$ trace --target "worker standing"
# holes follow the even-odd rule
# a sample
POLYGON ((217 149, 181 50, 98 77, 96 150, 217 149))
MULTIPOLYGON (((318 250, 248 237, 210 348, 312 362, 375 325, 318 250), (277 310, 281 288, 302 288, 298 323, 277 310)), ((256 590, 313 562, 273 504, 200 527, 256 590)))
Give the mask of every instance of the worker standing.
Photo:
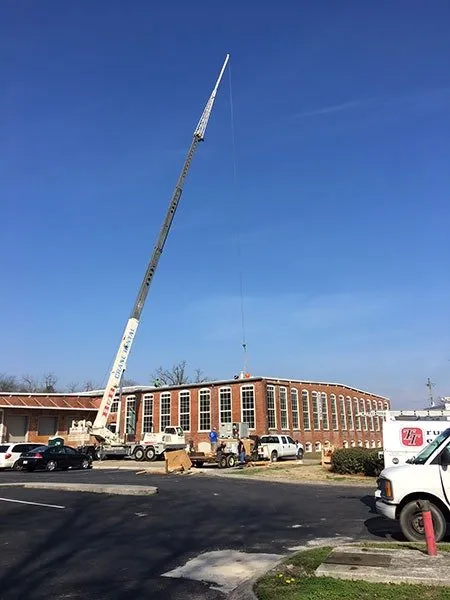
POLYGON ((242 439, 239 438, 237 448, 238 455, 239 459, 240 467, 241 469, 245 464, 245 458, 246 454, 245 450, 245 446, 242 440, 242 439))
POLYGON ((209 438, 211 446, 211 451, 212 453, 216 453, 218 441, 218 435, 217 431, 215 427, 213 427, 209 434, 209 438))

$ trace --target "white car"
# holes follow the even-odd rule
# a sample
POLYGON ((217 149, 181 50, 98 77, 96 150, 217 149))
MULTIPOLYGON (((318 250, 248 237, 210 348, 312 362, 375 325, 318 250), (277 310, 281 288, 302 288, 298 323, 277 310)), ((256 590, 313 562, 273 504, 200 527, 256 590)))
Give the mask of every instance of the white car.
POLYGON ((18 468, 16 464, 19 458, 24 454, 34 449, 42 446, 42 443, 31 443, 20 442, 16 443, 12 443, 0 444, 0 469, 10 468, 14 469, 18 468))
POLYGON ((290 436, 282 434, 271 434, 267 435, 261 436, 258 448, 258 453, 261 458, 270 460, 275 463, 277 460, 286 458, 293 459, 302 459, 304 454, 304 449, 303 445, 294 441, 290 436))

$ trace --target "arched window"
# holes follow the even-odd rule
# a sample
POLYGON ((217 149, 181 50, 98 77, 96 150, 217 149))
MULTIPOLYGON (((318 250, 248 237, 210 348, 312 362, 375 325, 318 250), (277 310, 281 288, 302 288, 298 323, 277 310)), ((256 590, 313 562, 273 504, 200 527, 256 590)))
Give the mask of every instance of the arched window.
POLYGON ((358 399, 354 397, 353 401, 354 411, 354 415, 356 427, 356 430, 359 431, 361 430, 361 418, 359 415, 360 412, 358 399))
POLYGON ((358 440, 358 447, 363 447, 363 442, 362 440, 358 440))
POLYGON ((340 422, 341 430, 347 430, 347 423, 346 416, 345 403, 344 396, 340 394, 339 398, 339 402, 340 422))
POLYGON ((211 427, 211 391, 208 389, 201 389, 199 392, 199 431, 209 431, 211 427))
POLYGON ((321 452, 322 448, 322 446, 321 442, 317 441, 316 441, 314 445, 315 451, 316 452, 321 452))
POLYGON ((370 441, 368 440, 365 441, 365 446, 366 448, 370 448, 370 441))
MULTIPOLYGON (((366 431, 368 430, 368 421, 367 416, 363 416, 362 419, 363 430, 366 431)), ((365 403, 364 399, 360 399, 360 409, 361 413, 366 413, 366 410, 365 403)))
POLYGON ((184 390, 179 392, 179 425, 184 431, 189 432, 190 430, 190 391, 184 390))
MULTIPOLYGON (((374 423, 374 415, 372 414, 371 415, 369 418, 370 427, 370 431, 374 431, 375 428, 374 423)), ((370 400, 366 400, 367 410, 370 413, 372 413, 372 409, 372 404, 370 400)), ((373 410, 376 410, 376 402, 374 402, 374 406, 373 410)))
POLYGON ((304 431, 308 431, 311 429, 310 414, 309 398, 309 394, 307 390, 302 390, 302 398, 303 420, 304 431))
POLYGON ((382 448, 382 444, 381 440, 378 440, 377 442, 377 446, 378 448, 382 448))
POLYGON ((356 447, 356 444, 354 440, 351 441, 351 446, 352 448, 356 447))
POLYGON ((323 392, 321 394, 321 407, 322 421, 322 425, 324 430, 329 430, 329 424, 328 407, 327 394, 323 392))
POLYGON ((312 452, 312 443, 310 442, 306 442, 305 445, 305 453, 309 453, 312 452))
POLYGON ((289 429, 288 409, 287 392, 287 387, 279 387, 279 391, 280 413, 281 429, 286 430, 284 429, 289 429))
POLYGON ((343 448, 348 448, 348 441, 344 440, 343 443, 343 448))
POLYGON ((319 400, 319 396, 318 392, 313 391, 311 395, 312 397, 313 422, 313 429, 315 430, 319 430, 320 428, 320 415, 319 400))
POLYGON ((337 401, 335 393, 330 395, 331 412, 331 416, 332 426, 333 430, 337 430, 339 429, 338 416, 337 401))
POLYGON ((291 399, 292 421, 292 429, 296 430, 300 429, 299 422, 299 413, 298 394, 298 390, 295 388, 291 388, 291 399))
POLYGON ((353 411, 352 406, 352 401, 349 395, 346 398, 346 407, 347 425, 347 429, 353 431, 354 429, 353 411))

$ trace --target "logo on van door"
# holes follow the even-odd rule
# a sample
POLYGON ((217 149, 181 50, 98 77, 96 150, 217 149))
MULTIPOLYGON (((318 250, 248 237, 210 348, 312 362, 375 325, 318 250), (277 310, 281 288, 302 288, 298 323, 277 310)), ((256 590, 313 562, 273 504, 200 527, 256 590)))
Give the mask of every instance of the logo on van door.
POLYGON ((404 446, 413 447, 418 447, 423 445, 424 443, 422 430, 419 428, 409 427, 407 428, 402 428, 401 433, 401 441, 404 446))

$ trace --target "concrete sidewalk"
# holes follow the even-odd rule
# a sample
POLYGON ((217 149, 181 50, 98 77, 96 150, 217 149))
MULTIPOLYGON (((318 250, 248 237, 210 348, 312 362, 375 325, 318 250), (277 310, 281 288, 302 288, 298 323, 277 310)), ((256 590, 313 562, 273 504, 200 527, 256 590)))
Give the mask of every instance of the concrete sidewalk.
POLYGON ((432 557, 419 550, 403 548, 358 547, 358 546, 347 545, 337 547, 333 550, 327 559, 316 571, 316 576, 325 576, 341 579, 362 580, 370 582, 420 584, 446 586, 450 586, 450 552, 440 552, 437 557, 432 557))

